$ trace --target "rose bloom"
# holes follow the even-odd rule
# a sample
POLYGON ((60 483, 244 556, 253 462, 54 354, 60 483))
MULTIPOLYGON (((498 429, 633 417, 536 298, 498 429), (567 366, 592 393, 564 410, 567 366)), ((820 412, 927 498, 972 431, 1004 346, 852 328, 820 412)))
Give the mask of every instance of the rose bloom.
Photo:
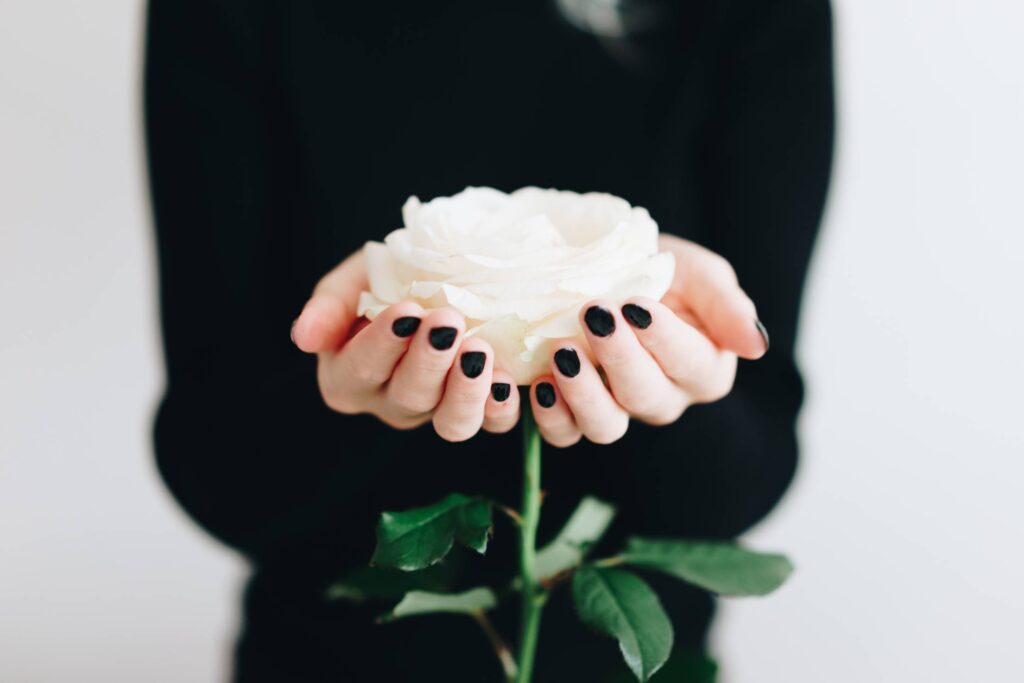
POLYGON ((358 312, 372 319, 390 304, 411 299, 429 310, 448 306, 465 316, 468 335, 476 335, 494 347, 496 367, 506 370, 523 386, 548 371, 552 340, 572 338, 587 348, 578 317, 582 304, 599 297, 618 303, 634 295, 659 300, 669 288, 675 266, 672 254, 658 252, 658 227, 647 211, 610 194, 573 192, 527 187, 508 194, 491 188, 470 187, 451 197, 440 197, 423 204, 413 195, 402 208, 405 227, 388 234, 383 243, 371 241, 364 246, 370 290, 361 294, 358 312))

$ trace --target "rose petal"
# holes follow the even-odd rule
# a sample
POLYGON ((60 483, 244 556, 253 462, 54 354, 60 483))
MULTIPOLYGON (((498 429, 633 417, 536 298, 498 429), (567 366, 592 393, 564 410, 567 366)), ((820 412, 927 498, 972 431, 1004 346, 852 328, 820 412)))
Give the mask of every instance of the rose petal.
POLYGON ((658 254, 658 228, 646 210, 611 195, 526 187, 509 194, 485 187, 470 187, 451 197, 440 197, 425 203, 411 196, 401 208, 405 227, 388 234, 383 243, 369 242, 365 248, 371 291, 360 297, 359 310, 371 317, 396 300, 413 299, 429 311, 447 305, 467 318, 467 333, 486 339, 496 351, 496 366, 509 371, 520 385, 547 371, 554 339, 571 338, 585 344, 578 320, 579 308, 589 299, 601 297, 618 302, 636 294, 660 300, 672 282, 675 262, 670 254, 658 254))

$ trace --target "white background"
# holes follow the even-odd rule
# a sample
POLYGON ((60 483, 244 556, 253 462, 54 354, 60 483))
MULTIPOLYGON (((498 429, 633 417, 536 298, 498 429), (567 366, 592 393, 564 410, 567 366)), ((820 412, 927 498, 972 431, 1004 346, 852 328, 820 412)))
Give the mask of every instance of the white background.
MULTIPOLYGON (((800 568, 792 583, 769 599, 728 603, 714 635, 729 683, 908 681, 1014 681, 1024 672, 1024 533, 1024 399, 1024 310, 1024 215, 1019 202, 1024 181, 1024 43, 1019 38, 1024 11, 1005 1, 844 0, 836 7, 840 134, 834 189, 808 291, 801 348, 809 399, 801 424, 805 457, 796 487, 775 515, 750 536, 752 544, 790 551, 800 568)), ((136 0, 91 3, 0 0, 0 680, 4 683, 179 681, 215 683, 226 675, 242 563, 191 527, 158 482, 149 450, 150 423, 162 379, 155 312, 153 254, 140 147, 138 86, 143 8, 136 0)))

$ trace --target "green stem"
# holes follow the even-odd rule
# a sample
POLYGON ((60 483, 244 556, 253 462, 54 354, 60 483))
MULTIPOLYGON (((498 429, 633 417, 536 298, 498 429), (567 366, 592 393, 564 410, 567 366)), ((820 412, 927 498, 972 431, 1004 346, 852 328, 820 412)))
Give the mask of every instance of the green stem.
POLYGON ((520 528, 520 576, 522 584, 522 604, 517 683, 529 683, 532 673, 542 608, 546 600, 546 594, 539 586, 535 575, 536 533, 539 520, 540 507, 541 445, 540 435, 528 403, 523 408, 523 434, 524 474, 521 511, 522 522, 520 528))

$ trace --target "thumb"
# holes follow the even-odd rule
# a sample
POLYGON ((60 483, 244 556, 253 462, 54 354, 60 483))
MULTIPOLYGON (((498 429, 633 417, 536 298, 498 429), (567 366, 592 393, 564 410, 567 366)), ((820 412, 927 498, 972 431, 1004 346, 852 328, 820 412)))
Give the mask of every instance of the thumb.
POLYGON ((673 297, 678 308, 693 312, 703 329, 716 345, 746 359, 757 359, 764 355, 769 347, 767 333, 758 319, 755 304, 740 287, 735 271, 724 258, 694 243, 669 236, 662 236, 661 245, 675 254, 677 267, 669 296, 673 297))
POLYGON ((297 347, 308 354, 336 350, 342 346, 353 324, 357 319, 357 305, 360 292, 368 287, 363 251, 359 250, 351 255, 321 279, 292 327, 292 338, 297 347))

